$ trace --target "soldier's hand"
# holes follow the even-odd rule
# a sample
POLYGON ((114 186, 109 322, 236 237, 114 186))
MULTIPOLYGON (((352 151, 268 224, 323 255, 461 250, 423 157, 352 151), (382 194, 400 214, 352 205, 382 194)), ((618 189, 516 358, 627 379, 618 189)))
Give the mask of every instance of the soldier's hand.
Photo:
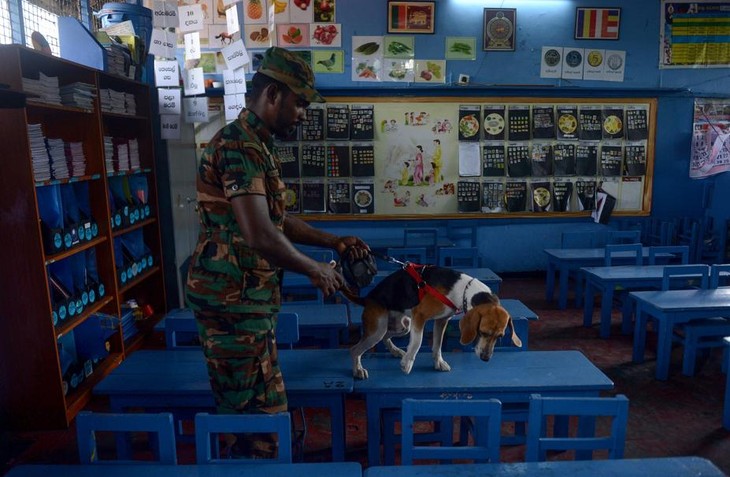
POLYGON ((317 262, 317 267, 309 276, 311 283, 322 291, 325 297, 328 297, 344 286, 344 279, 340 273, 334 268, 334 264, 332 263, 317 262))

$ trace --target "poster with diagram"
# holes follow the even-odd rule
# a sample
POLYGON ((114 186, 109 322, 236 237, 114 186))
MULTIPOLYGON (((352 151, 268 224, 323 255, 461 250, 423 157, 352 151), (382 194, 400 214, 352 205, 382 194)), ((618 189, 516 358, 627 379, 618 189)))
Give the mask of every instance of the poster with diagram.
POLYGON ((454 213, 457 209, 456 184, 458 177, 458 138, 459 110, 453 105, 434 103, 405 103, 401 104, 378 104, 375 110, 376 133, 375 138, 376 175, 376 214, 435 214, 454 213))

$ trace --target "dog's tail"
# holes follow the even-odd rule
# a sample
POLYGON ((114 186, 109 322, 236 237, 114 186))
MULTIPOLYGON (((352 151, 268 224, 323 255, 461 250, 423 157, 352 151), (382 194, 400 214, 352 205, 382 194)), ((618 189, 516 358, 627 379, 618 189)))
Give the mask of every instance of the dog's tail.
POLYGON ((357 293, 348 287, 344 286, 338 291, 350 301, 356 304, 361 306, 365 306, 365 297, 362 297, 357 293))

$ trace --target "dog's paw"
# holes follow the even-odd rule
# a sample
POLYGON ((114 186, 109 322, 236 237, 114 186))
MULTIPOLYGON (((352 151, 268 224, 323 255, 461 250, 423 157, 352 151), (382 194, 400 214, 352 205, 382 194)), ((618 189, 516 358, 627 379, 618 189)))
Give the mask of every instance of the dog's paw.
POLYGON ((364 368, 360 368, 353 371, 353 378, 361 380, 368 379, 368 371, 364 368))
POLYGON ((414 362, 413 360, 409 360, 405 358, 401 360, 400 366, 403 373, 408 374, 411 372, 414 362))
POLYGON ((450 365, 446 362, 443 360, 439 360, 434 362, 434 369, 440 371, 450 371, 451 369, 450 365))

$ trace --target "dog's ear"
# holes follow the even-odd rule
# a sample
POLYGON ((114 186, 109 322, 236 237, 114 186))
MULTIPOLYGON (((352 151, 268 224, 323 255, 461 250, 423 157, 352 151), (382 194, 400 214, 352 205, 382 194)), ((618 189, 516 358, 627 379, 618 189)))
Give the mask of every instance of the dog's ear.
POLYGON ((460 341, 461 345, 467 345, 475 340, 480 319, 479 313, 473 309, 472 309, 466 313, 459 322, 459 326, 461 334, 460 341))
POLYGON ((517 347, 521 348, 522 344, 521 340, 518 336, 515 331, 514 324, 512 317, 510 315, 509 320, 509 324, 511 331, 511 340, 513 344, 517 347))

